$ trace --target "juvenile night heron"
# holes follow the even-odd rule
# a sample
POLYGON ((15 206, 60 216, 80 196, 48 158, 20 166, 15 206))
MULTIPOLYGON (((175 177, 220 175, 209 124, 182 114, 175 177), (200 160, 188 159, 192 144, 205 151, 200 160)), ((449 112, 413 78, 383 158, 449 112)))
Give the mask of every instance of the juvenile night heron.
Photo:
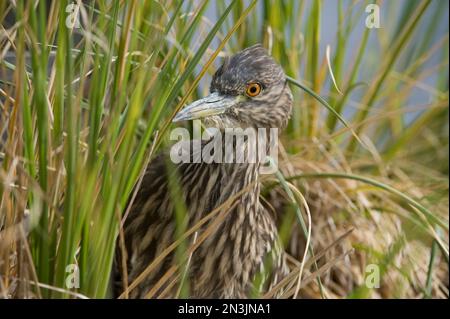
MULTIPOLYGON (((176 163, 174 171, 178 178, 189 219, 188 229, 231 197, 236 196, 235 202, 223 220, 192 254, 188 271, 191 298, 248 298, 255 289, 268 289, 287 273, 284 253, 281 247, 273 218, 260 201, 259 170, 261 163, 257 161, 252 163, 176 163), (267 269, 264 283, 255 287, 255 278, 267 269)), ((211 94, 183 108, 175 117, 174 121, 201 119, 207 124, 223 131, 227 128, 273 128, 284 129, 291 114, 292 95, 281 67, 270 57, 262 46, 254 45, 225 60, 223 64, 214 74, 210 88, 211 94)), ((168 184, 167 153, 162 153, 149 164, 128 216, 124 224, 124 238, 126 253, 128 283, 132 283, 176 238, 174 203, 168 184)), ((132 298, 144 298, 158 283, 167 270, 177 262, 174 254, 170 254, 151 271, 128 295, 132 298)), ((164 291, 167 298, 176 296, 177 286, 170 290, 169 281, 161 286, 155 296, 164 291)), ((118 244, 117 273, 120 277, 123 272, 121 250, 118 244)), ((116 291, 119 295, 123 290, 122 284, 116 291)))

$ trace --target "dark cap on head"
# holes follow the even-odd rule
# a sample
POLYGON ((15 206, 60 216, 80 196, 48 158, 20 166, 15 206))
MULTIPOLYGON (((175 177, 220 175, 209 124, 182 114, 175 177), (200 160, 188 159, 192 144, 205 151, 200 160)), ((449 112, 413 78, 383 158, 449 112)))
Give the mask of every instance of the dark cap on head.
POLYGON ((225 59, 223 64, 216 72, 213 77, 210 88, 211 94, 203 99, 194 102, 179 112, 174 120, 203 119, 212 126, 220 128, 230 127, 277 128, 284 128, 291 114, 292 95, 286 81, 286 77, 282 68, 259 43, 239 52, 231 57, 225 59))

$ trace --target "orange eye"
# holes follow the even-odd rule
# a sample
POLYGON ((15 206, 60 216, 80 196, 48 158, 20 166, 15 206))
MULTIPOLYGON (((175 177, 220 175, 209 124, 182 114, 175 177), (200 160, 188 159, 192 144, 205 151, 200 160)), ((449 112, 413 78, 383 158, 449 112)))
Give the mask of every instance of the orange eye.
POLYGON ((247 96, 251 97, 255 97, 260 94, 261 90, 262 89, 260 84, 258 83, 251 83, 247 85, 246 92, 247 96))

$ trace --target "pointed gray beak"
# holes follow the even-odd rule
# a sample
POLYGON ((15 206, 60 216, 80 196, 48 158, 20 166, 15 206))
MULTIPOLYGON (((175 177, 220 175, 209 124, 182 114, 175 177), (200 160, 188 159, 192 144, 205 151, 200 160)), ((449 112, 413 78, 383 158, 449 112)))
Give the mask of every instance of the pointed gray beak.
POLYGON ((210 116, 222 114, 223 113, 232 106, 239 102, 239 96, 223 96, 216 92, 214 92, 204 98, 198 100, 186 106, 181 110, 177 113, 173 120, 175 122, 186 120, 191 120, 203 118, 210 116))

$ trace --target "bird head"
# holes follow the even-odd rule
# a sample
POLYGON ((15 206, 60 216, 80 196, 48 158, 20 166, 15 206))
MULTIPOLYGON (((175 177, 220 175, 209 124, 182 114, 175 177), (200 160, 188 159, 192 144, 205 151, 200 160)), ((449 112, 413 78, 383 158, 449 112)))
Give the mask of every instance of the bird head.
POLYGON ((229 58, 226 58, 224 62, 214 75, 211 83, 209 95, 186 106, 174 117, 174 122, 185 120, 202 119, 206 124, 220 129, 227 128, 277 128, 281 129, 285 127, 290 116, 292 105, 292 95, 283 70, 260 44, 245 49, 229 58))

